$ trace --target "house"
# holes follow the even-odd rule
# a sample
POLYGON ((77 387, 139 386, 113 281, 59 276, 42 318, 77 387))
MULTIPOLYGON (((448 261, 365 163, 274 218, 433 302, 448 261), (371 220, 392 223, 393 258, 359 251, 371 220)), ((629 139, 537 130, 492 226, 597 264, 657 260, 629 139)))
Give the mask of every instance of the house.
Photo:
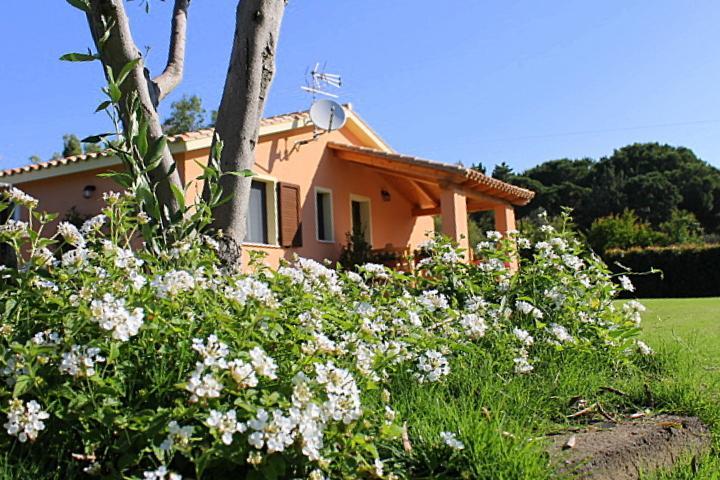
MULTIPOLYGON (((311 258, 337 260, 350 231, 360 231, 374 248, 412 249, 426 239, 426 233, 434 230, 433 216, 441 216, 442 231, 467 249, 468 213, 483 210, 494 211, 496 229, 502 233, 515 228, 514 206, 524 205, 532 199, 534 192, 497 180, 465 167, 421 159, 395 152, 348 106, 346 123, 341 129, 323 134, 313 140, 314 129, 307 112, 299 112, 262 119, 252 184, 245 251, 258 250, 267 253, 266 261, 272 265, 295 254, 311 258)), ((112 181, 96 175, 121 167, 120 160, 106 153, 91 153, 0 171, 0 182, 11 184, 38 198, 42 210, 59 213, 61 218, 72 210, 88 216, 98 213, 103 205, 102 192, 119 188, 112 181)), ((186 184, 201 175, 201 167, 195 162, 206 162, 212 141, 213 130, 207 129, 171 136, 168 140, 181 177, 186 184)), ((188 189, 187 200, 192 201, 200 192, 200 186, 193 184, 188 189)))

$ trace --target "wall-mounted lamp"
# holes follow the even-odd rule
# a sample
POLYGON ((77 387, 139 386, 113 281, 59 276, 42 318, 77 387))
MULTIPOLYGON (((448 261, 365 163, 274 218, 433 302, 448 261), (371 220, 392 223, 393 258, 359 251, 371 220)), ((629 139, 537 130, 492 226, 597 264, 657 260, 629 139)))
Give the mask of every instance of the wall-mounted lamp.
POLYGON ((390 192, 384 189, 381 189, 381 196, 383 201, 388 202, 391 200, 391 196, 390 192))
POLYGON ((83 197, 86 199, 90 199, 93 195, 96 190, 96 186, 92 185, 88 185, 84 187, 83 192, 83 197))

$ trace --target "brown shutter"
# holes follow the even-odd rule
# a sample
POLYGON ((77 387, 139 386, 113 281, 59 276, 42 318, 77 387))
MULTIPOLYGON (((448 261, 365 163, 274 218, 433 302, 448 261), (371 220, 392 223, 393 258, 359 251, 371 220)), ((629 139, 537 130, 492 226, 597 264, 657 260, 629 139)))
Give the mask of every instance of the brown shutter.
POLYGON ((279 216, 280 244, 284 247, 297 247, 302 246, 302 229, 300 199, 300 185, 281 182, 278 185, 278 208, 279 216))

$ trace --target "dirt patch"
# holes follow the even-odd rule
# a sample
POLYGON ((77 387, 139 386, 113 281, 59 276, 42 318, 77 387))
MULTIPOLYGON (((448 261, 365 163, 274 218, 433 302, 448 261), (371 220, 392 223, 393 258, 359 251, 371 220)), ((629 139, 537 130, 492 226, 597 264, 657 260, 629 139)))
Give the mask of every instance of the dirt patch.
POLYGON ((671 467, 681 458, 699 455, 709 450, 711 443, 711 436, 708 428, 698 418, 667 415, 627 421, 600 423, 549 437, 552 442, 549 452, 553 463, 559 473, 585 479, 600 480, 627 480, 640 478, 640 474, 651 472, 659 468, 671 467))

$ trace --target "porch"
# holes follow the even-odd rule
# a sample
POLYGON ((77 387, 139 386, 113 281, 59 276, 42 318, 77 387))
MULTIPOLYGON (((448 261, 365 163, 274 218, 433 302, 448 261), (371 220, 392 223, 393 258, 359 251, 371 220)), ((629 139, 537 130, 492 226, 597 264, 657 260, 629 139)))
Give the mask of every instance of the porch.
POLYGON ((333 151, 335 157, 341 160, 364 166, 378 174, 413 205, 412 215, 416 217, 440 215, 443 233, 454 240, 463 248, 470 252, 468 237, 468 213, 480 211, 493 211, 495 220, 495 229, 503 234, 516 228, 514 207, 527 204, 534 197, 534 192, 506 183, 460 165, 452 165, 369 148, 332 142, 328 142, 327 147, 333 151))

